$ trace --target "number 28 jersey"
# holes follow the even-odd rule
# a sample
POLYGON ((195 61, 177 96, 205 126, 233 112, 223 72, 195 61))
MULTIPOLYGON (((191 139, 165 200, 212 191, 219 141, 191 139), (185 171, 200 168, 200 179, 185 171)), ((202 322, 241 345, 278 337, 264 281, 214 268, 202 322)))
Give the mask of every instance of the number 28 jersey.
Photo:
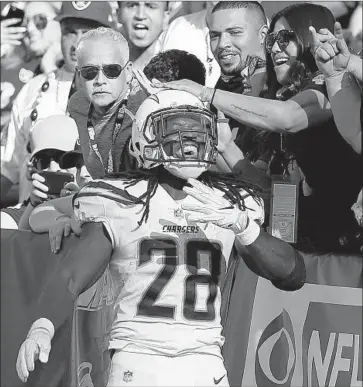
MULTIPOLYGON (((110 349, 121 349, 129 352, 155 354, 174 356, 192 353, 207 353, 221 356, 221 348, 224 342, 220 317, 221 297, 219 282, 220 276, 225 269, 234 243, 235 235, 231 230, 221 228, 211 223, 201 224, 187 221, 185 211, 180 208, 183 203, 197 204, 195 199, 190 196, 176 202, 160 184, 150 202, 148 221, 139 225, 144 209, 142 204, 134 204, 129 199, 127 193, 138 197, 147 190, 147 182, 143 180, 125 191, 125 184, 121 179, 90 184, 84 188, 74 202, 75 216, 81 222, 102 222, 107 230, 112 242, 113 252, 110 263, 110 270, 117 298, 115 305, 115 319, 111 330, 110 349)), ((245 201, 251 219, 263 222, 263 207, 260 201, 248 196, 245 201)), ((215 191, 222 196, 222 191, 215 191)))

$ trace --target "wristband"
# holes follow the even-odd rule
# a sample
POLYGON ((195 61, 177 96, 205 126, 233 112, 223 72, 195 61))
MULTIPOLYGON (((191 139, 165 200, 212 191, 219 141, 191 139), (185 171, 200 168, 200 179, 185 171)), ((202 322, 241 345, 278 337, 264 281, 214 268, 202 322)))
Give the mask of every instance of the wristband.
POLYGON ((238 234, 236 234, 236 237, 241 244, 245 246, 249 245, 256 241, 260 233, 260 228, 258 224, 253 220, 251 221, 250 221, 246 229, 242 232, 238 234))
POLYGON ((236 222, 230 227, 233 232, 237 235, 243 232, 248 228, 250 221, 250 220, 246 212, 242 211, 240 211, 240 213, 236 222))
POLYGON ((28 333, 27 338, 29 338, 32 333, 36 330, 42 329, 46 330, 49 334, 51 339, 53 338, 55 331, 53 323, 48 319, 46 318, 40 318, 33 323, 28 333))

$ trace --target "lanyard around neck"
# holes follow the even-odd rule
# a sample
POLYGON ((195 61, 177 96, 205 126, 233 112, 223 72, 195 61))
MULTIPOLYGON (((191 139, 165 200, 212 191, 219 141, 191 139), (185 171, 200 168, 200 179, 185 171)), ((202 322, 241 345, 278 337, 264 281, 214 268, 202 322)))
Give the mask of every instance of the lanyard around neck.
POLYGON ((127 102, 127 99, 124 99, 121 103, 117 113, 115 124, 112 133, 112 141, 111 148, 109 149, 107 162, 107 166, 106 168, 103 162, 102 157, 99 151, 98 145, 95 138, 95 129, 92 123, 92 119, 91 119, 94 108, 92 104, 90 106, 88 116, 87 125, 87 129, 90 143, 91 147, 97 156, 102 165, 104 169, 106 174, 114 172, 114 166, 112 154, 112 151, 116 142, 116 139, 121 129, 124 116, 125 112, 125 106, 127 102))

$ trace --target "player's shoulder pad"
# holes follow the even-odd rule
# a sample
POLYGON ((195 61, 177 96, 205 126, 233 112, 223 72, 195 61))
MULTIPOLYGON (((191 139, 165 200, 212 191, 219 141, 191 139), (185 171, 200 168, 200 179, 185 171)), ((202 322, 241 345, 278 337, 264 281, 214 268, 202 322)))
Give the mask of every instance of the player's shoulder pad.
POLYGON ((89 183, 85 186, 74 196, 73 200, 73 204, 78 199, 89 197, 101 197, 118 203, 122 205, 128 207, 137 204, 143 204, 142 200, 128 192, 125 187, 125 182, 121 181, 114 181, 96 180, 89 183))

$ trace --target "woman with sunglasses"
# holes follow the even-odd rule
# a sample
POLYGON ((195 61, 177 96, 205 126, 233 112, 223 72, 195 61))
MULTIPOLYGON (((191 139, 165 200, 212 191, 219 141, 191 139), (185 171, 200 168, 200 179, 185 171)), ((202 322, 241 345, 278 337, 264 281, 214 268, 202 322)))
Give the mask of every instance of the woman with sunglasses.
MULTIPOLYGON (((267 56, 267 82, 263 98, 240 95, 220 90, 215 90, 200 86, 186 80, 164 84, 154 84, 157 88, 164 87, 189 91, 204 101, 213 104, 217 109, 244 124, 269 133, 280 133, 279 150, 287 161, 295 159, 305 179, 301 187, 300 197, 299 236, 308 238, 314 244, 314 249, 329 250, 339 249, 339 235, 350 228, 355 227, 354 220, 350 209, 359 191, 360 159, 341 137, 334 123, 331 108, 327 96, 323 75, 319 73, 311 49, 312 38, 308 28, 312 26, 317 30, 327 28, 332 31, 334 27, 334 17, 327 8, 313 4, 303 3, 288 7, 278 13, 272 18, 268 35, 265 41, 267 56), (304 192, 311 195, 305 196, 301 188, 305 188, 304 192)), ((231 141, 224 148, 223 157, 232 168, 243 156, 231 141)))

